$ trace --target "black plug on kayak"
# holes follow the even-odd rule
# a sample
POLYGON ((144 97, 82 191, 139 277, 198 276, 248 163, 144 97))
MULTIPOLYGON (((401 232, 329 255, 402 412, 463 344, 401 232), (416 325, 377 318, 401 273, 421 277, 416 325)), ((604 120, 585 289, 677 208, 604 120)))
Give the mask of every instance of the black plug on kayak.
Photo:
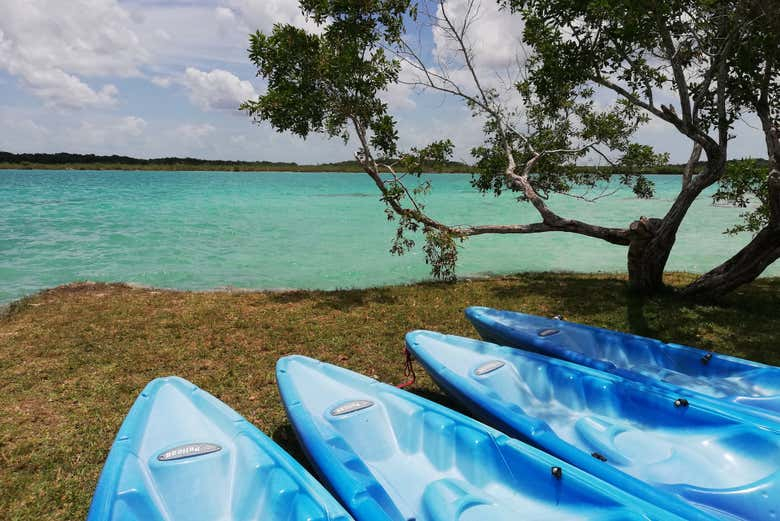
POLYGON ((561 314, 557 314, 552 317, 553 320, 565 320, 563 315, 561 314))
POLYGON ((711 360, 713 356, 713 352, 709 352, 704 355, 703 355, 701 359, 701 363, 704 365, 707 365, 711 360))
POLYGON ((594 452, 590 455, 593 457, 603 462, 607 462, 607 458, 603 455, 597 452, 594 452))
POLYGON ((551 474, 557 479, 561 479, 562 477, 562 468, 557 466, 555 466, 551 468, 551 474))
POLYGON ((674 405, 674 406, 678 408, 681 407, 687 407, 689 404, 688 400, 684 398, 679 398, 675 400, 674 405))

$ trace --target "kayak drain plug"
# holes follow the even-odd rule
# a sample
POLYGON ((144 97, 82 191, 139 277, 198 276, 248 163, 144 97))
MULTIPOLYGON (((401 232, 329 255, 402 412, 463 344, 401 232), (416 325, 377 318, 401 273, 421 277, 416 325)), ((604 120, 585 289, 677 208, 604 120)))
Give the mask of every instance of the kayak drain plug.
POLYGON ((562 468, 557 466, 555 466, 551 468, 551 474, 557 479, 561 479, 562 475, 562 468))
POLYGON ((675 400, 674 405, 676 407, 686 407, 690 404, 689 403, 686 398, 679 398, 675 400))

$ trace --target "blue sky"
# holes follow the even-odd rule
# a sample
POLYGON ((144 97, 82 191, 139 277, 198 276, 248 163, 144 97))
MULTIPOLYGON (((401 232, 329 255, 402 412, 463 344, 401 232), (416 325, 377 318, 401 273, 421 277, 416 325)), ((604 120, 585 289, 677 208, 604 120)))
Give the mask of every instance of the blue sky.
MULTIPOLYGON (((297 0, 5 0, 0 23, 0 150, 15 152, 67 152, 129 155, 141 157, 188 156, 216 159, 291 161, 307 163, 350 159, 355 145, 316 137, 303 141, 293 136, 278 134, 265 125, 257 126, 235 108, 243 100, 262 93, 264 86, 246 57, 247 35, 257 29, 268 31, 276 21, 311 27, 298 11, 297 0)), ((461 104, 437 94, 418 93, 407 87, 395 87, 385 95, 401 125, 402 145, 424 144, 445 134, 455 139, 457 159, 469 160, 468 149, 479 141, 479 124, 461 104)), ((522 21, 497 12, 493 3, 486 1, 474 30, 475 50, 484 64, 482 72, 492 78, 514 61, 522 21)), ((640 136, 680 162, 687 158, 687 144, 662 124, 652 124, 640 136)), ((762 143, 756 132, 746 125, 739 126, 732 156, 762 155, 762 143)), ((444 51, 442 42, 429 33, 422 34, 425 54, 444 51)), ((447 0, 455 13, 460 0, 447 0)))

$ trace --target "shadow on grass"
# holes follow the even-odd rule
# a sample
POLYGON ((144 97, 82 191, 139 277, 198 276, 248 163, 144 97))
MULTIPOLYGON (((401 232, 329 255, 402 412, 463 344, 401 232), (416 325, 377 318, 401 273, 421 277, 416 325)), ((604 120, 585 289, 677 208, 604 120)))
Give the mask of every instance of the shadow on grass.
POLYGON ((453 399, 448 395, 438 390, 434 390, 423 388, 417 388, 411 387, 406 390, 416 395, 434 402, 465 415, 470 416, 470 412, 466 409, 458 402, 453 399))
POLYGON ((272 439, 311 473, 314 473, 314 469, 305 454, 292 426, 288 422, 278 426, 271 435, 272 439))
POLYGON ((632 333, 643 336, 656 338, 660 336, 660 331, 656 328, 651 326, 648 321, 645 312, 645 307, 647 304, 647 298, 638 295, 629 294, 627 299, 626 312, 627 322, 632 333))
MULTIPOLYGON (((772 336, 776 334, 770 324, 777 323, 777 311, 780 307, 780 298, 775 281, 759 280, 721 299, 715 300, 696 300, 682 297, 672 288, 651 297, 643 297, 631 292, 625 280, 620 278, 597 278, 563 274, 544 274, 533 277, 519 277, 509 283, 490 288, 490 292, 495 298, 492 305, 514 310, 539 309, 539 298, 550 315, 559 313, 574 321, 705 349, 716 349, 728 343, 727 353, 766 363, 777 363, 778 355, 776 351, 767 351, 766 345, 773 343, 772 336)), ((673 278, 675 285, 679 286, 687 281, 673 278)))
POLYGON ((492 287, 490 291, 497 299, 510 301, 524 298, 528 296, 543 296, 547 301, 552 301, 558 307, 553 311, 566 315, 566 311, 574 311, 578 314, 593 314, 624 307, 628 288, 625 281, 617 278, 591 279, 565 274, 543 274, 531 278, 519 276, 517 280, 511 283, 492 287))
POLYGON ((317 309, 328 309, 346 311, 372 304, 396 304, 398 300, 391 290, 383 288, 361 290, 340 290, 329 292, 294 291, 275 294, 271 298, 272 303, 289 304, 314 301, 313 307, 317 309))

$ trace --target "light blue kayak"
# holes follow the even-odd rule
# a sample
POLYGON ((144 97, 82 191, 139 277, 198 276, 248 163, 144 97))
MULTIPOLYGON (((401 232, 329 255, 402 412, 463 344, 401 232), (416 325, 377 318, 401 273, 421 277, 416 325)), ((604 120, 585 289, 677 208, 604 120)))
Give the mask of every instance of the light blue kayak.
POLYGON ((753 416, 756 421, 776 429, 780 426, 780 368, 677 344, 667 344, 654 339, 589 326, 566 321, 483 307, 469 307, 465 313, 483 339, 503 345, 523 348, 636 380, 651 383, 659 382, 687 390, 697 400, 713 400, 725 408, 731 408, 735 413, 753 416))
POLYGON ((407 335, 407 347, 442 388, 465 405, 477 416, 508 434, 533 444, 627 491, 688 518, 694 518, 691 505, 723 518, 762 521, 776 520, 780 509, 780 436, 724 415, 715 409, 680 401, 674 393, 561 360, 477 340, 418 330, 407 335))
POLYGON ((358 521, 442 521, 597 520, 682 519, 664 510, 626 493, 558 459, 504 435, 476 421, 415 395, 342 368, 300 356, 281 358, 277 364, 277 380, 288 415, 305 451, 320 475, 358 521))
POLYGON ((176 377, 156 379, 149 383, 135 402, 120 429, 109 454, 97 486, 88 516, 88 521, 251 521, 347 521, 352 519, 330 494, 287 453, 224 403, 187 381, 176 377))

